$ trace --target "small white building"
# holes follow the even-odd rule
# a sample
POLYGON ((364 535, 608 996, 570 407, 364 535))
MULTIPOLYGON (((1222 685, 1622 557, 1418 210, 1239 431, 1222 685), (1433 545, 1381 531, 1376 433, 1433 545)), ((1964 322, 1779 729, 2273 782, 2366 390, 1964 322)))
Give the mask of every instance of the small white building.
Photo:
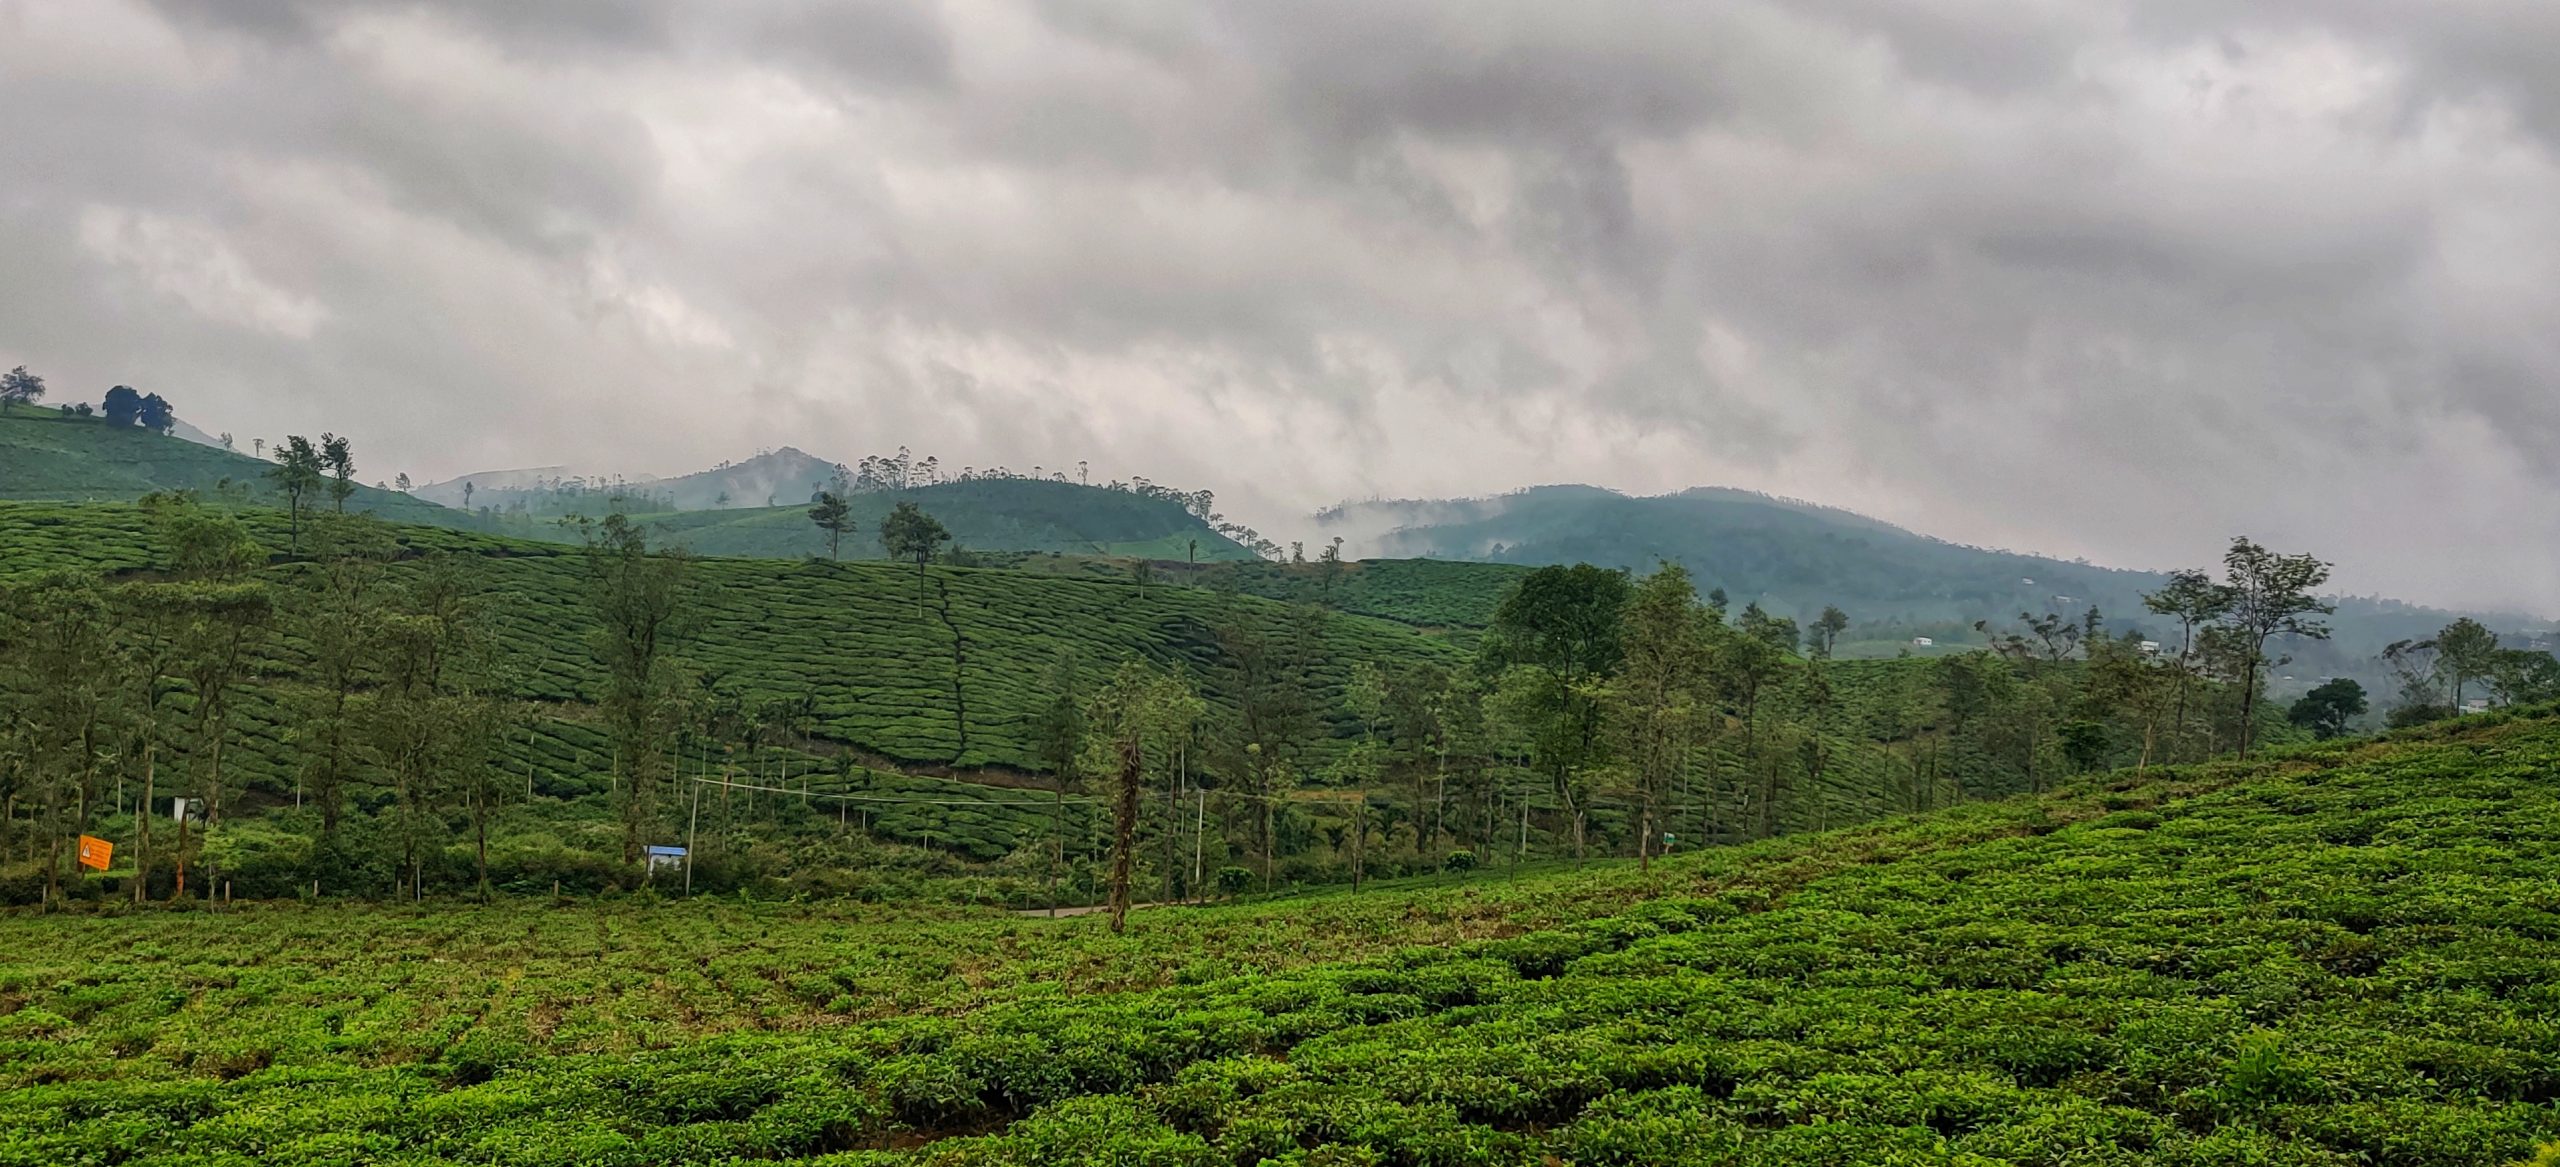
POLYGON ((686 848, 678 846, 645 845, 647 870, 652 874, 662 871, 676 871, 684 868, 687 854, 686 848))
POLYGON ((1912 646, 1922 648, 1934 647, 1934 639, 1926 636, 1915 636, 1911 642, 1912 646))
POLYGON ((2153 640, 2141 640, 2138 646, 2141 653, 2145 656, 2155 657, 2161 654, 2162 648, 2160 642, 2153 640))

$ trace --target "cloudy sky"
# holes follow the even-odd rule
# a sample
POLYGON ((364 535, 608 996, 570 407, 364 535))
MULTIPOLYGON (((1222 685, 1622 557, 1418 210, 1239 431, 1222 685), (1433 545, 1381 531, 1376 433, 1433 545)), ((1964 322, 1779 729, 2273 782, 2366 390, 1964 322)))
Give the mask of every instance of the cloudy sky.
POLYGON ((0 364, 28 363, 71 399, 123 382, 162 392, 207 430, 351 433, 370 478, 546 464, 671 473, 789 443, 844 460, 904 443, 953 465, 1071 465, 1217 489, 1230 510, 1285 537, 1296 515, 1344 497, 1470 494, 1561 480, 1649 491, 1728 483, 1846 505, 1944 536, 2141 567, 2203 562, 2234 531, 2334 558, 2351 591, 2560 609, 2560 4, 2539 0, 1719 0, 1703 3, 1308 0, 1187 6, 1119 0, 543 0, 0 0, 0 364))

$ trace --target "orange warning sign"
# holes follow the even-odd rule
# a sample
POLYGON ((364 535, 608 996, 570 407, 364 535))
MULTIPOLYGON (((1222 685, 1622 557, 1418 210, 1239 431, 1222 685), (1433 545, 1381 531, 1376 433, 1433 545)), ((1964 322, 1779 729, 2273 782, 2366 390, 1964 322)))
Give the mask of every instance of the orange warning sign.
POLYGON ((81 865, 105 871, 110 865, 114 845, 109 841, 86 835, 81 835, 78 844, 78 860, 81 865))

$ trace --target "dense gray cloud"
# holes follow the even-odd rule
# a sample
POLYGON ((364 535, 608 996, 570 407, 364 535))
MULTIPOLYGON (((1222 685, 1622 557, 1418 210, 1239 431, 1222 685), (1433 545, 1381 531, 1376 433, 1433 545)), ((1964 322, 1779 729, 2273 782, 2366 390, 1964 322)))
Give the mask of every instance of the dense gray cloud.
POLYGON ((1711 5, 1333 1, 1195 6, 1092 0, 359 3, 355 0, 0 1, 0 256, 0 363, 30 363, 68 393, 142 384, 214 430, 351 432, 381 477, 563 462, 666 473, 786 442, 842 458, 904 442, 956 464, 1068 465, 1218 488, 1233 510, 1272 529, 1340 496, 1470 493, 1563 479, 1645 490, 1736 484, 1851 506, 1945 536, 2142 566, 2203 562, 2235 530, 2338 559, 2343 586, 2440 602, 2560 607, 2560 517, 2540 504, 2560 477, 2560 13, 2545 1, 1739 0, 1711 5))

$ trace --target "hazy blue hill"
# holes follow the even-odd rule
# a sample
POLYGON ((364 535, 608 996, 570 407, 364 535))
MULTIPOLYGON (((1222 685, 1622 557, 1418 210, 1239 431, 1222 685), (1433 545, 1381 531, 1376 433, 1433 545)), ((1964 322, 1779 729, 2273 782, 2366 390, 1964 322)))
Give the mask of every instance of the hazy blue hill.
MULTIPOLYGON (((1722 588, 1736 607, 1755 601, 1774 613, 1807 622, 1829 603, 1843 607, 1854 619, 1849 648, 1866 653, 1892 652, 1919 635, 1947 644, 1979 640, 1969 630, 1976 619, 2011 624, 2021 612, 2076 614, 2095 604, 2114 629, 2143 628, 2159 636, 2169 631, 2142 609, 2141 595, 2161 586, 2165 573, 2120 569, 1946 542, 1848 511, 1731 489, 1701 488, 1663 496, 1634 497, 1588 486, 1555 486, 1488 498, 1351 503, 1318 514, 1319 523, 1352 539, 1347 547, 1376 558, 1430 558, 1522 566, 1586 562, 1643 572, 1666 560, 1687 566, 1702 590, 1722 588)), ((2300 676, 2368 671, 2374 654, 2392 640, 2430 634, 2454 618, 2452 612, 2382 600, 2342 599, 2332 642, 2288 646, 2300 676)), ((2517 614, 2486 614, 2493 627, 2515 630, 2533 621, 2517 614)), ((1433 623, 1464 623, 1457 608, 1443 603, 1433 623)))
MULTIPOLYGON (((1207 526, 1177 503, 1124 491, 1037 479, 1013 478, 944 483, 901 491, 857 492, 848 497, 857 527, 844 538, 842 553, 846 559, 880 558, 879 521, 900 501, 912 502, 944 524, 962 549, 993 552, 1051 552, 1186 561, 1194 554, 1204 563, 1252 558, 1249 551, 1207 526)), ((647 520, 666 532, 668 540, 703 554, 800 558, 827 555, 826 537, 809 521, 803 501, 769 508, 652 513, 647 520)))
MULTIPOLYGON (((237 501, 279 506, 283 503, 264 476, 273 464, 237 451, 157 433, 137 426, 112 426, 97 418, 71 418, 52 410, 19 409, 0 419, 0 501, 131 501, 156 491, 193 489, 212 502, 227 495, 237 501)), ((478 530, 490 525, 469 514, 394 491, 358 486, 347 507, 399 521, 478 530)))

